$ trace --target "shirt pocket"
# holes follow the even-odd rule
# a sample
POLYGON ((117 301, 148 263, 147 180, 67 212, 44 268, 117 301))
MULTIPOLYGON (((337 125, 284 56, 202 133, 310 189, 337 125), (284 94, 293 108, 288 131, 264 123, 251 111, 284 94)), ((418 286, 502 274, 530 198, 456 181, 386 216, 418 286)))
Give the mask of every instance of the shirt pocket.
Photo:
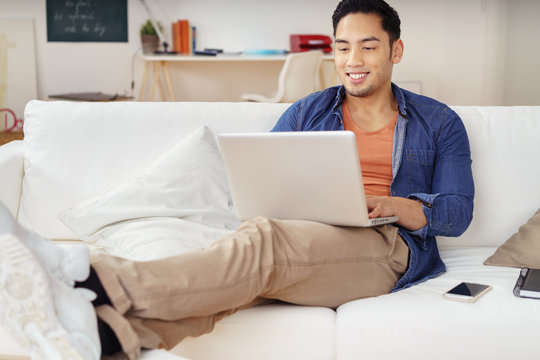
POLYGON ((433 150, 408 150, 405 151, 405 155, 407 171, 407 175, 409 190, 410 193, 431 193, 431 185, 433 174, 435 151, 433 150))

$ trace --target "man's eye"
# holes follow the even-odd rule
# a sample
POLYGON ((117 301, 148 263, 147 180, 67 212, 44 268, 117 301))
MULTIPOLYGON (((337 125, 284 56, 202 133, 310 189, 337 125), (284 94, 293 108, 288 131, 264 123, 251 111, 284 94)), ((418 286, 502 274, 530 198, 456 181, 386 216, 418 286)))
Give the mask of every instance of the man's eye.
POLYGON ((364 50, 369 51, 373 50, 376 48, 374 47, 364 47, 364 50))
POLYGON ((349 49, 347 48, 338 48, 338 51, 343 52, 347 51, 349 49))

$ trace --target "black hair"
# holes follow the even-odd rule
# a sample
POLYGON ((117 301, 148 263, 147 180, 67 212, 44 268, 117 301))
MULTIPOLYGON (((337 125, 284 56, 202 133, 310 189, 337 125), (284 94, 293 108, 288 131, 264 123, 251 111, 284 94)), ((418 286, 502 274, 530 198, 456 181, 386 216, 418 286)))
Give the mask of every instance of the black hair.
POLYGON ((374 13, 380 16, 383 30, 389 35, 390 43, 390 47, 398 38, 399 40, 401 34, 400 27, 401 22, 398 13, 388 4, 382 0, 342 0, 337 6, 332 17, 333 27, 333 35, 335 37, 338 24, 341 19, 347 15, 360 12, 366 14, 374 13))

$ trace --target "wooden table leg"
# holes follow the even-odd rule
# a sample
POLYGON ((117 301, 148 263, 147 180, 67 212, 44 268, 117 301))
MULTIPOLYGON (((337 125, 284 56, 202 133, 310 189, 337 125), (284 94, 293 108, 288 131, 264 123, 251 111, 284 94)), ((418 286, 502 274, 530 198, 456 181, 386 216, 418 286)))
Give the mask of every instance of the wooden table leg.
POLYGON ((159 71, 161 67, 159 62, 155 62, 154 64, 153 62, 153 80, 151 92, 150 101, 154 101, 155 95, 155 91, 159 81, 159 71))
POLYGON ((146 88, 146 84, 148 72, 148 68, 150 67, 150 63, 149 62, 145 62, 143 77, 139 94, 139 101, 144 101, 144 97, 146 88))
POLYGON ((163 62, 163 70, 165 79, 168 89, 169 96, 169 100, 174 102, 176 101, 172 87, 172 86, 168 70, 167 63, 165 62, 163 62))
POLYGON ((161 76, 161 72, 164 72, 164 64, 166 64, 166 62, 164 61, 159 61, 161 62, 157 63, 158 67, 158 69, 156 69, 157 77, 157 85, 159 93, 160 93, 161 101, 167 101, 163 88, 161 76))

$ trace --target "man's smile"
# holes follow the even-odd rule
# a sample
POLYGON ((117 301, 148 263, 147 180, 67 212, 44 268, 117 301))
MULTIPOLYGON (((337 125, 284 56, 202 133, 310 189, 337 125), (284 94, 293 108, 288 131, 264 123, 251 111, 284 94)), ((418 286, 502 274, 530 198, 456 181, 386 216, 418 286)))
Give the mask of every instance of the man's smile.
POLYGON ((349 76, 353 79, 359 79, 364 77, 368 74, 366 73, 349 73, 349 76))
POLYGON ((346 74, 353 80, 360 80, 366 77, 369 73, 370 72, 351 72, 346 74))

